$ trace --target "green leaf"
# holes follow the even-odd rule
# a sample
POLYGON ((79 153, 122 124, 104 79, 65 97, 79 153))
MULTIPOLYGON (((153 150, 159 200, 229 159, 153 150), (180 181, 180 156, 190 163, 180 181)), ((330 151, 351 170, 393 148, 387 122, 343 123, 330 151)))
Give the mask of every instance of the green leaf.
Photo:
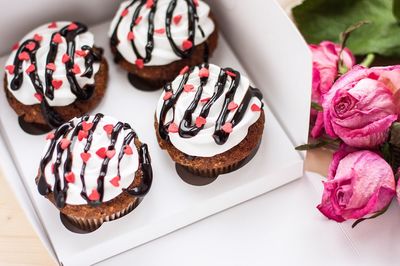
POLYGON ((295 149, 299 151, 303 151, 310 150, 318 148, 327 146, 328 145, 337 143, 340 141, 337 139, 332 139, 328 140, 318 140, 318 141, 314 143, 310 143, 298 146, 295 149))
POLYGON ((374 61, 375 59, 375 55, 373 54, 368 54, 363 60, 360 64, 361 65, 365 67, 370 67, 374 61))
POLYGON ((393 0, 393 14, 397 20, 399 23, 400 21, 400 0, 393 0))
POLYGON ((302 4, 292 9, 298 27, 308 43, 318 43, 324 40, 330 40, 340 44, 340 33, 352 25, 361 20, 366 20, 372 22, 353 32, 346 45, 357 55, 365 55, 371 53, 387 56, 393 56, 400 57, 400 26, 394 14, 394 6, 398 6, 398 2, 394 4, 393 0, 305 0, 302 4))
POLYGON ((390 205, 390 202, 385 208, 378 212, 377 212, 371 216, 366 218, 362 218, 357 220, 352 224, 352 228, 354 228, 360 223, 366 220, 373 219, 378 217, 385 213, 388 209, 390 205))
POLYGON ((317 111, 323 111, 323 107, 319 104, 315 102, 311 102, 311 108, 317 111))

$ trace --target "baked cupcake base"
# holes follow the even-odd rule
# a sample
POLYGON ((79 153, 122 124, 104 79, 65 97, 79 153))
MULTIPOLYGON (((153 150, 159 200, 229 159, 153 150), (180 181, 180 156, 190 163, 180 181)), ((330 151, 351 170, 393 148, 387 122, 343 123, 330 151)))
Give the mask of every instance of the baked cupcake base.
POLYGON ((214 178, 219 175, 228 173, 236 170, 245 165, 257 152, 264 129, 265 117, 264 112, 261 112, 260 118, 252 125, 249 128, 247 136, 237 145, 231 149, 221 154, 216 155, 212 157, 199 157, 189 156, 183 153, 176 148, 168 141, 163 140, 159 135, 157 118, 155 121, 155 126, 158 142, 161 148, 166 150, 172 159, 177 164, 185 168, 189 172, 197 176, 202 177, 214 178))
POLYGON ((120 65, 125 70, 129 72, 129 79, 132 85, 138 89, 148 91, 160 90, 165 84, 173 80, 185 66, 193 66, 198 65, 204 62, 204 57, 208 44, 208 55, 210 58, 217 46, 218 40, 218 30, 216 27, 214 31, 209 37, 206 42, 196 46, 194 52, 190 57, 173 62, 167 65, 157 66, 145 66, 141 69, 127 61, 121 56, 117 50, 117 48, 111 45, 111 50, 114 55, 114 61, 120 65), (133 78, 138 78, 137 83, 133 78))
MULTIPOLYGON (((90 99, 86 101, 78 100, 67 106, 54 107, 54 110, 66 121, 89 112, 97 106, 103 97, 105 93, 108 80, 108 65, 106 60, 103 56, 102 62, 101 60, 99 71, 95 75, 95 88, 93 94, 90 99)), ((4 87, 7 100, 10 105, 21 119, 21 123, 25 122, 22 128, 24 131, 28 130, 27 133, 34 134, 43 134, 48 132, 52 129, 48 126, 42 113, 40 104, 32 105, 25 105, 18 101, 14 96, 7 88, 8 81, 5 75, 4 82, 4 87), (33 127, 30 131, 28 126, 33 127)))

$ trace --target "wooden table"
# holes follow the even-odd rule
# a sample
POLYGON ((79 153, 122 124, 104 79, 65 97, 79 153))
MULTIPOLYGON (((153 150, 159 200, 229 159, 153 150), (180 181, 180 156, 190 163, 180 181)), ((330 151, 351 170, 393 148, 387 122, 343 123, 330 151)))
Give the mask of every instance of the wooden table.
MULTIPOLYGON (((42 266, 49 265, 55 265, 39 239, 19 206, 15 196, 6 182, 4 177, 0 173, 0 260, 0 265, 38 265, 42 266)), ((308 153, 306 163, 306 170, 310 171, 314 171, 319 173, 325 175, 327 171, 328 165, 331 159, 331 152, 324 150, 315 150, 308 153)))

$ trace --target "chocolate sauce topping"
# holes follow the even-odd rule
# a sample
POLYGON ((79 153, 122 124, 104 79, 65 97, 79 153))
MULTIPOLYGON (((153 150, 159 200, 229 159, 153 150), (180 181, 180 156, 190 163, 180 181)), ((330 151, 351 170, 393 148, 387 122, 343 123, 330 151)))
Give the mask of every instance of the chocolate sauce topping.
MULTIPOLYGON (((36 53, 40 46, 40 42, 33 39, 28 39, 20 45, 14 59, 15 74, 10 83, 10 89, 15 91, 20 89, 23 83, 23 70, 22 66, 23 61, 18 57, 23 53, 29 54, 29 61, 35 68, 28 74, 38 96, 42 99, 40 105, 43 116, 50 127, 55 128, 60 126, 65 122, 55 109, 49 105, 47 98, 54 100, 54 88, 52 84, 53 78, 53 70, 46 67, 45 78, 44 84, 40 79, 37 70, 36 53), (32 50, 32 44, 34 44, 34 48, 32 50)), ((75 44, 75 38, 79 35, 87 31, 87 27, 80 23, 74 22, 76 29, 69 29, 69 25, 64 27, 60 30, 52 35, 48 54, 46 60, 46 66, 49 64, 54 64, 58 51, 58 43, 54 41, 54 35, 59 34, 66 39, 67 45, 67 54, 70 59, 65 64, 67 78, 72 91, 76 96, 78 100, 88 100, 92 96, 94 89, 94 85, 87 85, 82 88, 78 83, 75 75, 72 70, 74 66, 74 58, 76 49, 75 44)), ((85 65, 86 69, 82 75, 89 78, 93 76, 93 63, 101 60, 102 54, 87 45, 80 48, 88 52, 85 61, 85 65)))
MULTIPOLYGON (((157 6, 157 0, 155 0, 150 10, 148 18, 147 17, 149 26, 147 33, 147 42, 145 47, 146 55, 141 55, 137 48, 134 40, 131 40, 132 48, 138 59, 142 59, 144 63, 150 62, 152 57, 152 52, 154 48, 154 17, 156 16, 157 6)), ((184 50, 179 47, 174 40, 171 31, 171 26, 174 12, 176 8, 178 0, 171 0, 167 9, 165 25, 166 34, 170 44, 175 54, 181 58, 187 58, 192 55, 196 47, 193 45, 190 49, 184 50)), ((196 29, 196 25, 203 37, 205 37, 204 32, 200 25, 197 25, 199 19, 194 1, 192 0, 185 0, 188 8, 188 36, 187 40, 194 44, 196 29)), ((132 31, 136 24, 136 22, 142 9, 146 7, 146 0, 134 0, 124 9, 126 10, 131 7, 136 3, 139 3, 134 11, 132 21, 130 27, 130 31, 132 31)), ((118 29, 123 18, 123 16, 121 16, 118 21, 111 37, 111 45, 115 47, 119 44, 120 41, 117 35, 118 29)), ((207 42, 206 44, 206 48, 204 52, 204 61, 208 63, 208 58, 209 52, 207 42)), ((124 57, 117 51, 116 52, 115 61, 117 62, 124 57)))
MULTIPOLYGON (((71 153, 75 142, 79 141, 77 138, 83 129, 83 122, 89 122, 90 117, 86 115, 81 118, 78 123, 74 124, 74 119, 60 126, 54 133, 54 137, 50 140, 50 144, 45 154, 40 163, 38 174, 38 190, 41 195, 47 195, 53 192, 57 208, 64 208, 66 201, 68 188, 68 183, 66 179, 66 175, 71 172, 72 164, 73 160, 81 160, 78 155, 71 153), (45 169, 52 159, 55 150, 56 159, 52 168, 55 180, 53 188, 47 183, 45 175, 45 169), (67 139, 71 142, 69 146, 63 149, 61 139, 67 139), (62 158, 65 158, 63 167, 63 171, 59 171, 62 163, 62 158)), ((141 145, 137 150, 139 155, 139 166, 138 171, 142 172, 140 183, 137 187, 126 189, 129 194, 136 197, 142 197, 146 195, 151 186, 153 177, 150 157, 146 143, 141 145)), ((97 179, 97 191, 99 195, 99 200, 93 200, 90 199, 86 190, 85 177, 85 172, 87 163, 83 162, 80 174, 80 180, 74 182, 81 182, 82 186, 81 196, 89 205, 96 206, 103 202, 104 190, 104 178, 107 174, 108 170, 108 165, 111 159, 105 156, 99 170, 99 175, 97 179)), ((122 130, 129 130, 124 139, 118 157, 118 176, 120 176, 120 163, 125 155, 124 147, 130 145, 132 141, 138 141, 138 137, 128 123, 117 122, 113 127, 110 137, 110 142, 107 148, 108 152, 114 150, 118 138, 122 130)), ((87 153, 90 149, 93 139, 93 135, 96 130, 99 123, 104 116, 101 114, 96 114, 91 122, 92 126, 87 132, 87 140, 82 153, 87 153)))
MULTIPOLYGON (((210 110, 214 104, 223 94, 228 81, 228 73, 231 73, 231 80, 228 91, 226 92, 223 105, 216 122, 213 138, 218 145, 223 145, 229 137, 229 133, 226 133, 222 128, 225 123, 230 122, 234 128, 243 118, 253 97, 255 97, 262 101, 263 96, 260 90, 255 88, 249 87, 244 97, 231 121, 226 121, 230 112, 228 106, 233 100, 240 83, 241 76, 239 72, 231 68, 225 68, 220 71, 217 82, 215 85, 214 94, 209 98, 200 111, 200 116, 205 119, 208 117, 210 110)), ((183 118, 179 123, 179 128, 178 133, 183 138, 190 138, 196 136, 205 126, 197 127, 192 119, 193 114, 198 106, 203 92, 203 88, 208 82, 208 77, 200 78, 200 85, 197 90, 193 100, 185 111, 183 118)), ((169 111, 174 109, 179 98, 182 93, 191 73, 193 72, 194 68, 183 74, 179 86, 173 95, 169 99, 165 100, 160 112, 159 123, 159 134, 163 140, 168 140, 168 129, 174 118, 170 121, 165 121, 167 115, 169 111)), ((165 92, 173 92, 172 87, 172 83, 167 83, 164 88, 165 92)), ((209 65, 206 63, 198 67, 208 69, 209 65)))

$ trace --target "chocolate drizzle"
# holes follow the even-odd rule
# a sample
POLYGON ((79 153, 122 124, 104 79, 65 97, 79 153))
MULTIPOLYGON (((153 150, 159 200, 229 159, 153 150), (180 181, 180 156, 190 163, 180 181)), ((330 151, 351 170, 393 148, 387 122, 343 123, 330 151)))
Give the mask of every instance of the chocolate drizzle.
MULTIPOLYGON (((73 160, 83 160, 71 152, 79 134, 83 129, 83 123, 92 123, 91 127, 87 132, 86 143, 82 153, 86 153, 90 150, 93 139, 93 135, 97 128, 99 123, 104 116, 101 114, 96 114, 91 122, 89 116, 83 116, 75 126, 73 120, 62 125, 54 132, 54 136, 51 140, 48 148, 40 163, 37 180, 38 190, 40 194, 45 196, 53 192, 55 203, 58 208, 62 208, 66 205, 67 192, 69 187, 66 178, 67 174, 71 172, 73 160), (45 175, 45 170, 52 159, 55 154, 56 159, 52 167, 55 182, 53 188, 48 184, 45 175), (70 143, 69 147, 63 149, 61 139, 68 139, 70 143), (59 170, 62 163, 62 158, 65 158, 63 167, 63 171, 59 170)), ((147 194, 151 186, 153 177, 150 158, 146 144, 142 144, 137 150, 139 157, 139 166, 138 171, 141 171, 142 175, 139 186, 123 190, 131 195, 137 197, 142 197, 147 194)), ((104 179, 107 174, 109 161, 114 157, 105 156, 99 170, 99 175, 97 179, 97 191, 99 195, 98 200, 91 200, 87 192, 85 178, 85 172, 87 163, 83 162, 80 173, 80 179, 73 182, 81 182, 82 186, 81 196, 89 205, 96 206, 103 202, 104 190, 104 179)), ((125 155, 125 147, 130 145, 133 140, 137 141, 137 135, 129 124, 118 122, 113 128, 110 138, 110 143, 106 151, 113 151, 121 131, 129 131, 124 138, 121 149, 118 155, 118 176, 120 176, 120 163, 125 155)))
MULTIPOLYGON (((194 1, 192 0, 183 0, 187 3, 188 11, 188 40, 194 45, 190 48, 185 50, 180 48, 174 41, 171 31, 171 26, 173 19, 173 15, 177 5, 178 0, 171 0, 167 10, 165 24, 166 35, 169 41, 171 47, 175 54, 181 58, 187 58, 191 56, 196 48, 194 44, 196 31, 196 25, 203 37, 205 37, 204 31, 199 24, 198 26, 199 19, 194 1)), ((138 59, 142 59, 144 63, 150 62, 152 58, 152 52, 154 48, 154 19, 156 15, 158 1, 155 0, 151 7, 148 17, 148 21, 147 42, 145 48, 146 54, 145 56, 141 55, 136 46, 134 39, 130 41, 134 52, 137 58, 138 59)), ((132 0, 132 2, 124 9, 127 10, 137 3, 138 4, 134 10, 132 21, 130 25, 130 31, 132 32, 137 23, 137 21, 140 17, 140 13, 143 8, 146 8, 146 0, 132 0)), ((111 45, 115 47, 119 44, 120 40, 118 38, 118 29, 124 16, 121 15, 116 25, 111 37, 111 45)), ((209 54, 207 42, 206 42, 204 54, 204 61, 208 63, 208 56, 209 54)), ((117 51, 116 52, 115 61, 117 62, 124 57, 117 51)))
MULTIPOLYGON (((231 68, 220 69, 220 71, 217 82, 215 85, 213 94, 205 103, 200 112, 200 116, 205 119, 208 117, 210 110, 214 104, 223 94, 228 81, 228 72, 232 80, 229 85, 229 88, 225 95, 223 105, 215 125, 215 129, 213 135, 214 141, 219 145, 223 145, 229 137, 229 133, 223 130, 223 126, 228 122, 234 127, 240 123, 247 111, 252 98, 256 97, 262 102, 263 95, 259 89, 249 87, 242 101, 238 107, 231 121, 227 121, 230 112, 229 105, 233 101, 238 88, 240 84, 241 76, 239 72, 231 68)), ((181 95, 194 68, 192 68, 182 75, 181 81, 175 93, 173 94, 172 83, 168 83, 164 87, 165 92, 171 92, 172 96, 164 102, 160 112, 159 121, 159 134, 162 139, 169 140, 169 135, 168 128, 175 119, 175 106, 181 95), (167 115, 172 109, 173 115, 171 121, 165 121, 167 115)), ((193 100, 185 111, 182 119, 179 123, 178 134, 183 138, 190 138, 196 136, 204 127, 204 125, 198 127, 192 120, 193 114, 197 108, 201 99, 203 88, 208 82, 208 76, 200 78, 200 86, 198 87, 193 100)), ((198 68, 204 68, 208 70, 209 66, 206 62, 198 68)))
MULTIPOLYGON (((75 73, 73 73, 75 50, 75 38, 80 34, 87 32, 87 27, 81 23, 75 22, 76 29, 69 29, 69 24, 60 30, 52 34, 49 48, 49 52, 46 59, 45 79, 44 86, 38 75, 36 57, 36 53, 40 46, 40 42, 33 39, 29 39, 22 43, 19 48, 14 59, 15 74, 10 83, 10 89, 16 91, 20 89, 23 83, 23 61, 18 57, 23 53, 28 53, 30 62, 35 67, 29 74, 30 79, 35 89, 37 96, 41 98, 40 106, 42 114, 50 128, 56 128, 66 122, 64 120, 54 108, 50 106, 47 99, 54 100, 54 88, 52 84, 54 70, 46 66, 49 64, 54 64, 58 51, 58 44, 54 39, 54 35, 59 34, 66 39, 67 45, 67 54, 70 59, 65 63, 66 71, 66 75, 72 92, 76 96, 78 100, 87 100, 92 96, 94 89, 94 85, 85 85, 82 89, 76 79, 75 73), (34 46, 32 50, 32 43, 34 46)), ((102 54, 88 46, 83 46, 81 50, 87 50, 88 53, 85 59, 85 72, 81 75, 89 78, 93 76, 93 63, 101 61, 102 54)))

